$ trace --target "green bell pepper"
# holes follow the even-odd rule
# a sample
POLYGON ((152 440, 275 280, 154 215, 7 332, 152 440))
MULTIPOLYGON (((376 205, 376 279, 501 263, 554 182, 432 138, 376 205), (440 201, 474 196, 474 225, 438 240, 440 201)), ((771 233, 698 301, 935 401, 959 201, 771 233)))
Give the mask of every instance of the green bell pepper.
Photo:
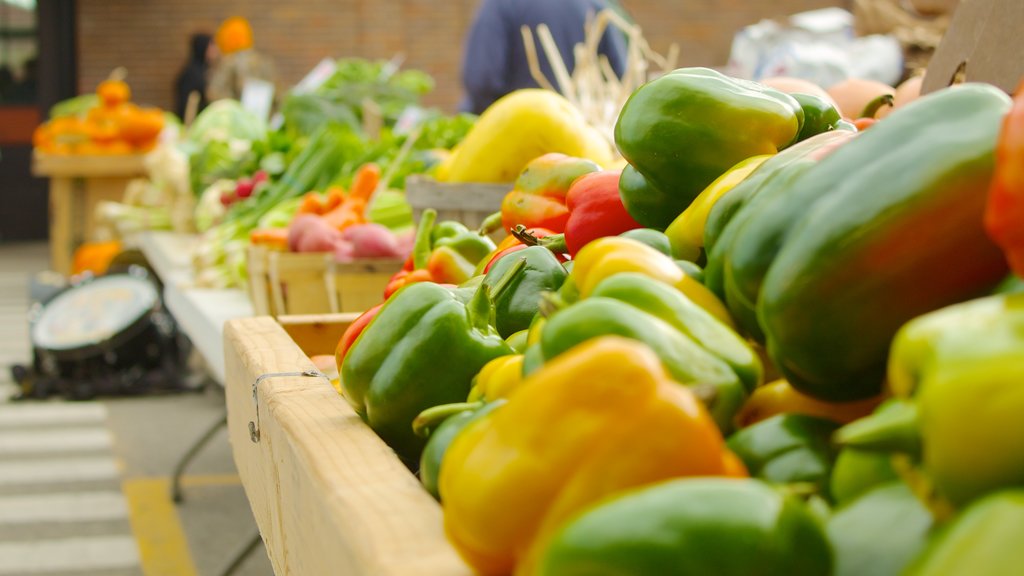
POLYGON ((1024 458, 1018 457, 1024 438, 1024 352, 1024 293, 990 296, 950 306, 916 318, 902 327, 893 340, 888 364, 889 384, 896 398, 890 407, 843 427, 836 438, 845 445, 871 450, 904 452, 920 457, 923 470, 933 483, 937 495, 958 507, 993 490, 1024 484, 1024 458))
MULTIPOLYGON (((899 327, 914 317, 988 292, 1008 273, 1005 257, 984 231, 983 213, 994 168, 995 145, 1002 121, 1010 107, 1010 97, 991 84, 965 83, 928 94, 908 106, 899 108, 804 172, 776 204, 788 206, 787 232, 760 283, 760 291, 743 290, 749 296, 756 295, 757 320, 764 333, 769 355, 788 381, 803 393, 828 401, 850 401, 876 396, 882 389, 890 344, 899 327)), ((747 231, 741 243, 754 253, 763 249, 765 236, 747 231)), ((756 226, 764 214, 757 214, 747 224, 756 226)), ((754 285, 759 274, 746 276, 754 285)))
POLYGON ((611 276, 598 283, 589 297, 607 297, 629 304, 666 322, 701 345, 704 349, 727 363, 741 380, 748 392, 761 384, 763 377, 763 368, 760 358, 740 336, 678 290, 641 273, 623 272, 611 276))
POLYGON ((904 569, 927 544, 929 534, 934 524, 932 516, 906 485, 898 480, 879 486, 848 504, 837 509, 827 521, 826 532, 835 555, 835 576, 900 576, 904 569))
POLYGON ((793 195, 792 183, 818 162, 822 156, 852 140, 853 132, 828 132, 804 141, 769 159, 746 180, 728 192, 713 209, 710 218, 720 218, 718 205, 725 201, 740 204, 717 239, 706 238, 706 247, 710 247, 706 272, 706 282, 709 288, 723 298, 738 326, 753 339, 762 342, 764 338, 756 314, 756 303, 763 277, 791 226, 791 222, 805 205, 823 193, 822 189, 808 190, 801 199, 804 203, 796 201, 779 201, 793 195))
POLYGON ((509 280, 509 286, 501 291, 501 295, 493 299, 495 308, 495 326, 499 334, 506 338, 518 331, 527 329, 538 311, 541 296, 541 292, 558 290, 569 274, 550 250, 540 246, 532 246, 505 255, 496 261, 483 279, 483 283, 496 290, 499 283, 506 274, 519 259, 525 262, 525 268, 509 280))
POLYGON ((682 68, 655 79, 634 91, 622 108, 615 127, 615 142, 629 165, 623 170, 620 181, 620 193, 626 209, 635 220, 644 226, 664 230, 705 187, 740 160, 762 154, 773 154, 795 142, 803 126, 803 111, 799 103, 789 95, 753 82, 732 78, 707 68, 682 68))
POLYGON ((908 576, 987 576, 1019 574, 1024 566, 1024 549, 1021 545, 1021 536, 1024 532, 1024 490, 1016 489, 993 493, 969 506, 942 532, 928 546, 904 574, 908 576))
MULTIPOLYGON (((421 482, 426 490, 439 500, 438 480, 444 457, 448 447, 458 434, 469 424, 485 416, 505 403, 505 399, 500 398, 486 403, 460 404, 456 405, 454 410, 444 406, 435 407, 455 412, 446 417, 438 424, 434 424, 435 429, 430 433, 420 459, 419 476, 421 482)), ((417 418, 422 417, 434 409, 428 409, 417 418)))
MULTIPOLYGON (((689 385, 706 404, 716 423, 723 430, 731 430, 732 418, 744 401, 746 393, 743 383, 727 362, 708 351, 692 338, 669 323, 636 307, 616 299, 605 297, 589 297, 558 311, 549 317, 541 330, 540 341, 540 354, 544 360, 550 360, 583 342, 599 336, 616 335, 640 341, 648 345, 662 361, 668 371, 680 384, 689 385)), ((532 362, 529 347, 523 364, 532 362)))
POLYGON ((743 461, 751 475, 774 484, 811 484, 816 494, 824 494, 828 486, 831 469, 835 458, 835 451, 830 444, 830 437, 838 425, 832 421, 800 414, 778 414, 735 432, 727 441, 729 448, 743 461))
POLYGON ((798 136, 798 141, 802 141, 815 135, 833 130, 848 130, 853 126, 844 122, 840 112, 833 104, 817 96, 803 93, 791 93, 790 95, 798 102, 804 112, 804 121, 803 126, 798 136))
POLYGON ((477 231, 468 229, 465 225, 455 221, 443 221, 432 225, 430 246, 432 250, 444 247, 450 248, 474 265, 490 254, 497 247, 488 236, 479 234, 477 231))
POLYGON ((890 455, 876 452, 864 451, 850 448, 846 448, 839 451, 832 469, 829 491, 832 501, 838 506, 842 506, 857 499, 858 497, 879 486, 899 479, 890 455))
POLYGON ((491 359, 514 352, 491 325, 493 310, 488 286, 479 286, 468 304, 461 301, 456 293, 432 282, 419 282, 402 288, 392 296, 347 352, 341 367, 341 386, 344 395, 359 415, 407 462, 416 462, 426 441, 413 433, 411 423, 420 412, 432 406, 463 401, 467 397, 473 376, 491 359))
POLYGON ((636 228, 619 234, 619 236, 636 240, 654 248, 660 252, 668 256, 672 256, 672 249, 668 236, 663 232, 649 228, 636 228))
POLYGON ((588 509, 557 532, 538 563, 540 576, 690 576, 826 576, 832 573, 832 555, 821 524, 801 501, 793 496, 754 479, 689 478, 669 481, 625 492, 588 509))

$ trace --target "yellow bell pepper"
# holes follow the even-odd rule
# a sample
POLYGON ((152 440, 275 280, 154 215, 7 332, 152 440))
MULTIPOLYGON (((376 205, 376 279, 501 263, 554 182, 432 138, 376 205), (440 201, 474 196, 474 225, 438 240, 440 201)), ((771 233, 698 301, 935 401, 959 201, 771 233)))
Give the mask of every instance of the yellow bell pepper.
POLYGON ((525 380, 505 405, 467 426, 450 445, 439 478, 447 537, 470 565, 482 574, 528 573, 531 561, 555 530, 580 510, 612 493, 674 477, 708 475, 745 475, 745 470, 723 442, 722 436, 700 401, 688 389, 673 381, 652 351, 636 341, 612 336, 593 339, 558 357, 525 380))
POLYGON ((665 233, 669 239, 674 257, 696 262, 700 257, 703 246, 704 227, 711 209, 721 197, 745 179, 771 155, 759 155, 741 161, 720 176, 705 188, 683 212, 670 224, 665 233))
POLYGON ((475 378, 467 400, 468 402, 485 401, 492 401, 499 398, 507 398, 519 387, 523 379, 522 374, 523 354, 515 354, 498 357, 485 364, 475 378))
POLYGON ((845 424, 872 413, 882 400, 881 396, 858 401, 839 403, 824 402, 805 395, 796 390, 784 379, 779 379, 756 388, 737 414, 735 420, 736 426, 742 428, 779 414, 800 414, 828 419, 840 424, 845 424))
POLYGON ((605 278, 620 272, 638 272, 675 287, 726 325, 734 328, 734 323, 726 308, 719 298, 702 284, 690 276, 670 257, 645 244, 629 238, 611 236, 597 239, 583 247, 576 255, 570 276, 583 299, 605 278))

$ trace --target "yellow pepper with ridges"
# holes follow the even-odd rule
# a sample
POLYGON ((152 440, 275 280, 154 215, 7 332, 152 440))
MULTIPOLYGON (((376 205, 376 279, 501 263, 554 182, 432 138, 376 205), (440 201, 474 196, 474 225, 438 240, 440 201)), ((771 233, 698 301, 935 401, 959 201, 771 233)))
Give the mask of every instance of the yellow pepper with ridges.
POLYGON ((772 155, 759 155, 741 161, 727 171, 706 187, 694 200, 665 230, 665 234, 669 239, 674 257, 695 262, 700 258, 704 243, 704 228, 709 214, 716 201, 741 182, 772 155))
POLYGON ((557 357, 524 381, 504 406, 469 424, 449 446, 439 480, 447 537, 466 561, 481 574, 529 573, 531 559, 542 550, 548 538, 567 520, 586 507, 612 493, 676 477, 711 475, 746 475, 741 463, 725 446, 721 434, 700 401, 688 389, 673 381, 652 351, 636 341, 611 336, 592 339, 557 357))
POLYGON ((568 282, 572 281, 583 299, 603 280, 619 272, 637 272, 674 287, 728 326, 734 327, 734 323, 726 308, 719 298, 702 284, 687 274, 672 258, 641 242, 628 238, 613 236, 598 239, 588 244, 577 253, 568 282))
POLYGON ((485 401, 492 401, 499 398, 508 398, 519 386, 523 379, 522 372, 523 354, 515 354, 496 358, 485 364, 475 378, 467 400, 468 402, 485 401))

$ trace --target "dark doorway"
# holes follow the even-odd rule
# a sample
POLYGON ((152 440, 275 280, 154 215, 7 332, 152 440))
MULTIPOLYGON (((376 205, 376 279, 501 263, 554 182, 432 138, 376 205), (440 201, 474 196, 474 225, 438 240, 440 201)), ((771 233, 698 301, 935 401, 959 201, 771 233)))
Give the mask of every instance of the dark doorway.
POLYGON ((37 125, 46 118, 49 108, 58 101, 75 95, 75 33, 74 0, 0 0, 0 242, 47 239, 48 230, 48 181, 31 175, 32 133, 37 125))

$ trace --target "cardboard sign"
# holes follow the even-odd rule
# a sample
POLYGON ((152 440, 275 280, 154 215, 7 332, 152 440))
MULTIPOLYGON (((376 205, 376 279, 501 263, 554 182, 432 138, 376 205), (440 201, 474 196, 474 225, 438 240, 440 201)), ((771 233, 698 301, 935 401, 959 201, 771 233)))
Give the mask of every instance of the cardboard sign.
POLYGON ((273 98, 275 89, 274 85, 270 82, 258 79, 252 78, 246 80, 243 86, 240 102, 243 107, 265 121, 268 120, 273 103, 273 98))
POLYGON ((1024 75, 1024 0, 961 0, 949 28, 929 64, 921 93, 928 93, 963 81, 991 83, 1009 93, 1014 91, 1024 75))

